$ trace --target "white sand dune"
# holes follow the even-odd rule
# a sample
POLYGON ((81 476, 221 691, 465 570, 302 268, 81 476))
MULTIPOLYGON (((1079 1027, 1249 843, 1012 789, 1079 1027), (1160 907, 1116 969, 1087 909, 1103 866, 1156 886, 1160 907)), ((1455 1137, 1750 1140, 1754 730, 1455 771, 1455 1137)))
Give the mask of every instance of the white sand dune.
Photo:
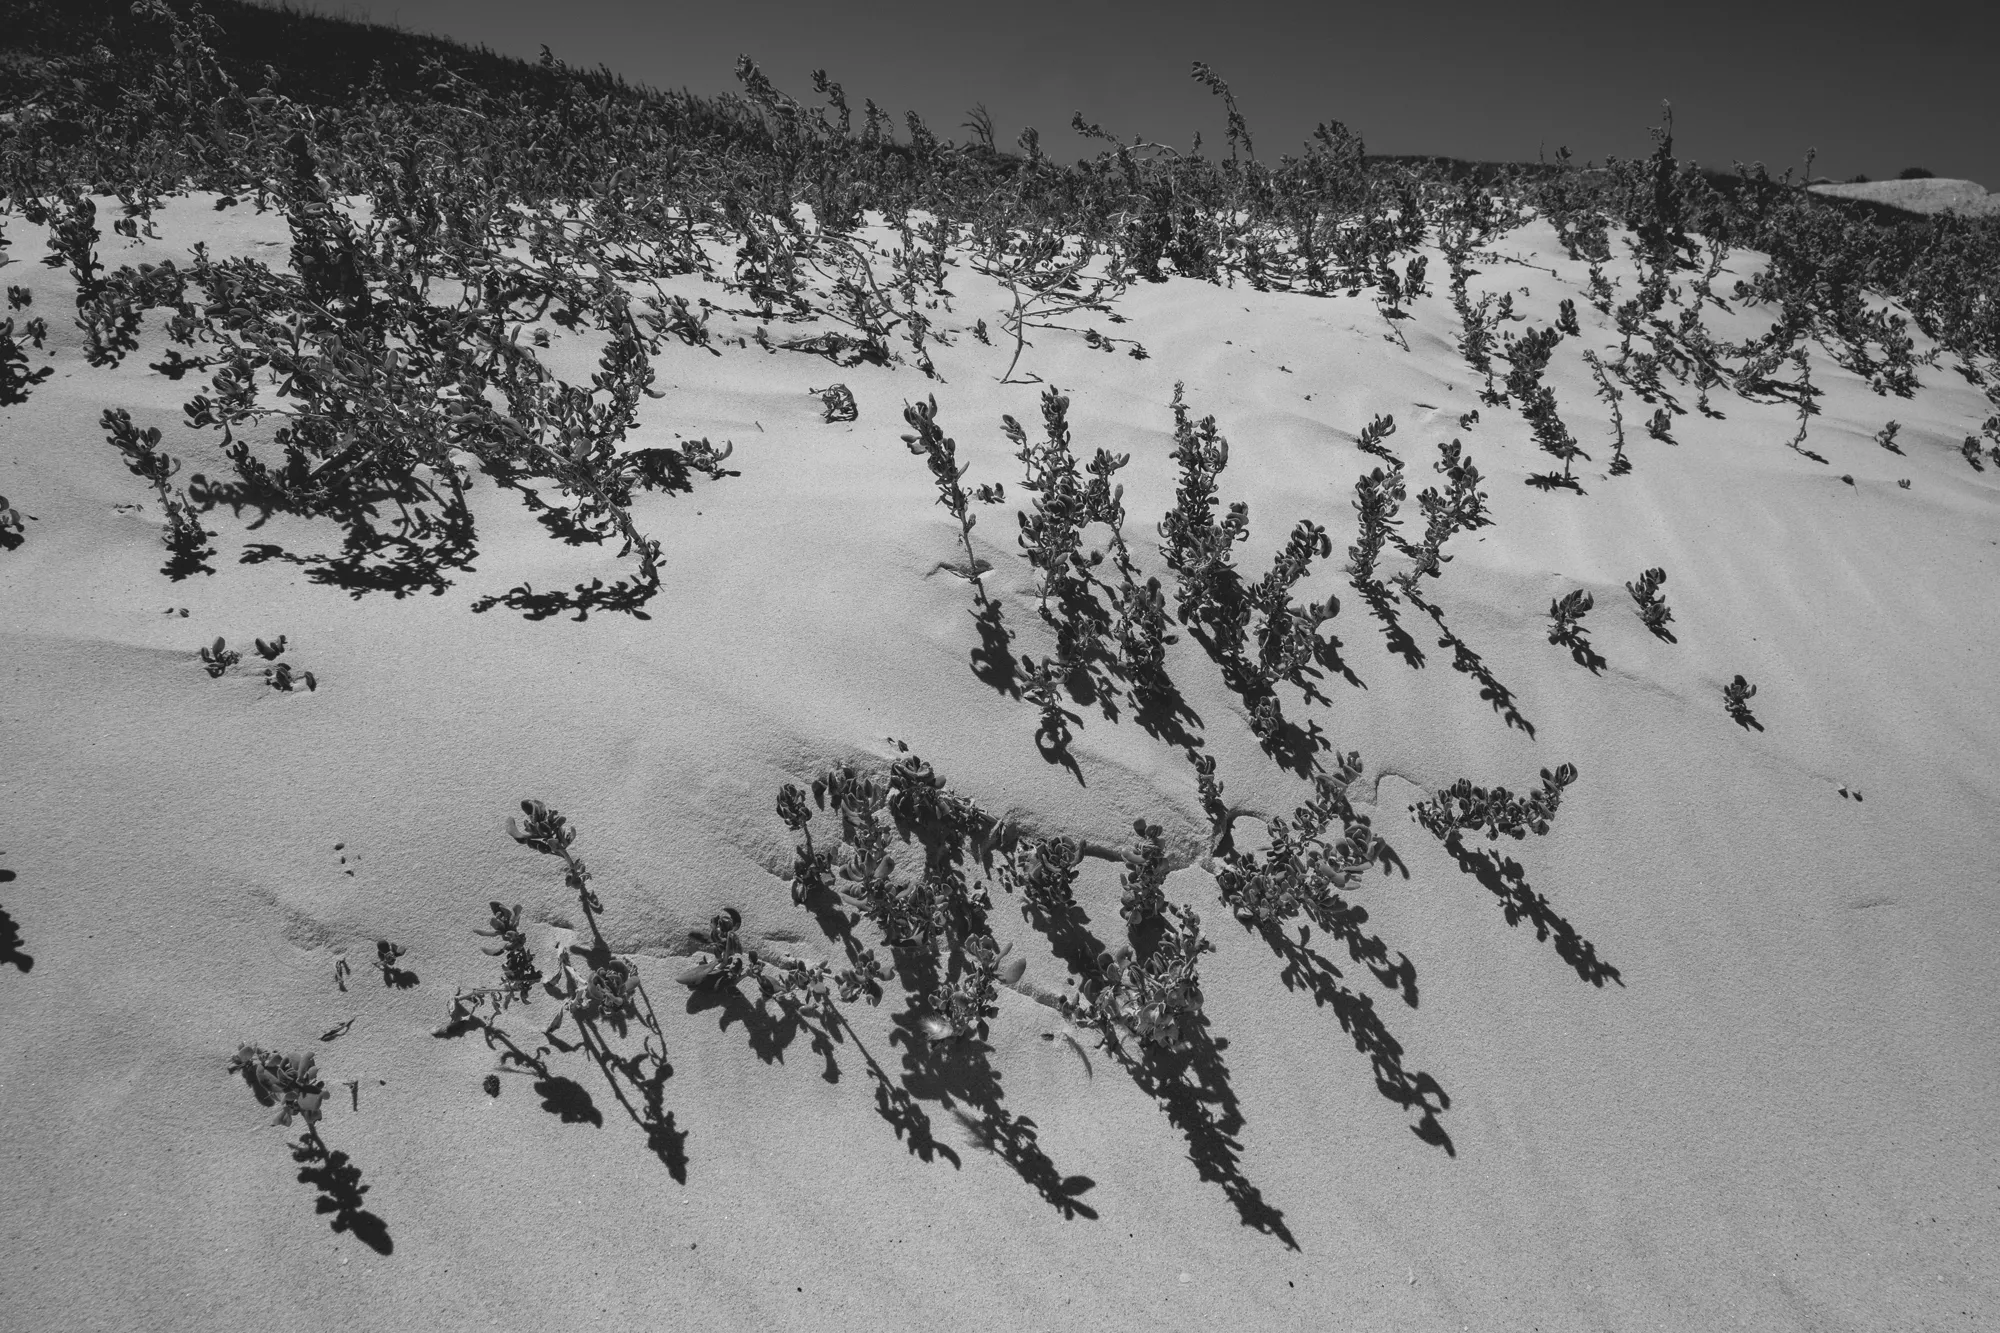
MULTIPOLYGON (((961 335, 1008 304, 993 282, 957 270, 941 376, 669 342, 635 444, 733 440, 732 475, 634 504, 640 527, 662 539, 666 588, 641 618, 470 609, 481 597, 625 576, 610 550, 554 542, 513 497, 479 480, 477 565, 437 595, 350 595, 284 560, 236 564, 240 543, 336 551, 334 525, 223 514, 213 577, 163 579, 158 508, 96 424, 108 406, 160 427, 189 472, 225 473, 215 436, 180 424, 194 386, 148 370, 160 331, 117 371, 87 368, 39 231, 12 219, 13 267, 51 323, 54 378, 0 417, 0 490, 31 519, 21 548, 0 555, 0 892, 34 968, 0 970, 0 1325, 15 1329, 777 1328, 1968 1329, 2000 1324, 2000 834, 1999 469, 1971 470, 1957 443, 1991 409, 1943 359, 1911 401, 1884 398, 1815 353, 1814 462, 1789 449, 1793 409, 1725 398, 1653 441, 1628 400, 1631 475, 1608 476, 1609 422, 1573 355, 1550 371, 1562 415, 1593 458, 1577 495, 1522 484, 1547 464, 1514 411, 1480 405, 1448 301, 1417 300, 1400 347, 1369 299, 1320 300, 1177 280, 1134 288, 1118 306, 1147 360, 1039 331, 1021 366, 1070 394, 1076 453, 1130 452, 1124 499, 1139 563, 1164 577, 1151 527, 1173 503, 1172 385, 1232 441, 1222 498, 1251 506, 1239 568, 1261 572, 1299 517, 1328 525, 1336 546, 1299 595, 1343 598, 1333 629, 1357 678, 1284 706, 1365 762, 1357 793, 1408 872, 1371 875, 1356 898, 1416 979, 1408 996, 1319 936, 1295 949, 1319 992, 1217 901, 1191 769, 1178 748, 1081 707, 1073 776, 1037 753, 1035 707, 983 683, 955 529, 901 438, 903 404, 932 393, 974 482, 1008 484, 974 535, 1020 652, 1046 653, 1029 568, 1012 547, 1019 473, 999 417, 1038 420, 1040 385, 997 383, 1012 351, 961 335), (792 846, 772 799, 830 764, 885 762, 896 738, 989 812, 1115 844, 1138 817, 1162 823, 1179 865, 1169 893, 1199 910, 1218 948, 1202 965, 1218 1059, 1202 1084, 1151 1091, 1035 995, 1061 990, 1066 970, 1002 895, 994 918, 1028 970, 1003 996, 988 1058, 921 1050, 894 995, 835 1042, 677 986, 695 928, 733 905, 753 938, 815 958, 834 950, 786 888, 792 846), (670 1168, 585 1057, 567 1056, 549 1108, 519 1073, 483 1094, 495 1057, 476 1037, 434 1038, 455 986, 492 984, 476 928, 492 899, 522 903, 545 962, 583 923, 554 863, 507 839, 500 822, 533 796, 577 825, 614 949, 634 955, 664 1027, 683 1166, 670 1168), (1413 669, 1337 572, 1355 528, 1356 431, 1388 412, 1415 490, 1455 436, 1485 474, 1495 526, 1454 538, 1434 600, 1534 730, 1507 725, 1416 607, 1400 610, 1424 664, 1413 669), (1550 835, 1499 847, 1614 974, 1593 985, 1404 815, 1409 803, 1461 777, 1520 790, 1564 760, 1581 770, 1550 835), (334 1096, 322 1130, 353 1161, 393 1252, 336 1230, 228 1060, 242 1042, 315 1051, 334 1096), (246 668, 210 680, 196 648, 284 633, 319 689, 283 695, 246 668), (1382 1061, 1436 1080, 1448 1150, 1376 1086, 1382 1061), (1597 674, 1545 639, 1550 599, 1590 589, 1597 674), (1677 643, 1647 634, 1621 585, 1662 565, 1677 643), (826 425, 809 390, 842 378, 857 396, 858 422, 826 425), (1720 688, 1739 672, 1758 685, 1753 731, 1725 715, 1720 688), (386 937, 420 984, 386 987, 371 962, 386 937), (1903 455, 1871 439, 1893 416, 1903 455)), ((1167 664, 1235 801, 1278 813, 1310 792, 1263 753, 1214 665, 1184 632, 1167 664)), ((160 240, 106 246, 112 264, 212 251, 283 256, 284 221, 194 197, 159 214, 160 240)), ((1474 290, 1505 290, 1538 326, 1584 278, 1540 223, 1502 236, 1474 290)), ((1118 923, 1115 866, 1091 861, 1079 890, 1101 936, 1118 923)), ((558 368, 582 377, 596 350, 552 325, 558 368)), ((1714 315, 1720 337, 1762 329, 1767 314, 1714 315)), ((1615 342, 1608 320, 1581 306, 1586 346, 1615 342)), ((1758 262, 1737 253, 1717 291, 1758 262)))
POLYGON ((1990 193, 1979 183, 1967 180, 1940 178, 1913 179, 1814 185, 1814 192, 1834 197, 1864 200, 1922 214, 1953 212, 1969 217, 1990 216, 2000 212, 2000 197, 1990 193))

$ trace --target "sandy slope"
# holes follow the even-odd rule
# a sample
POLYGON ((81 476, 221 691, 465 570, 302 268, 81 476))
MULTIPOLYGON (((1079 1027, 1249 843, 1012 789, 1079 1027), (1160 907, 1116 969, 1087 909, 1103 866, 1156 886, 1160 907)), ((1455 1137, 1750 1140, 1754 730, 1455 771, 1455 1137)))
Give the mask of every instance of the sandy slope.
MULTIPOLYGON (((1949 1329, 1999 1321, 2000 958, 2000 711, 1992 703, 2000 485, 1955 452, 1985 403, 1942 362, 1915 401, 1887 400, 1822 360, 1814 463, 1789 450, 1790 409, 1719 399, 1725 419, 1681 418, 1672 447, 1631 428, 1632 475, 1607 477, 1608 428, 1570 344, 1550 374, 1565 418, 1595 458, 1581 496, 1523 486, 1545 464, 1514 412, 1477 406, 1445 300, 1419 301, 1404 352, 1367 300, 1310 300, 1171 280, 1121 303, 1144 362, 1043 332, 1022 363, 1070 392, 1077 449, 1131 451, 1125 500, 1138 538, 1173 501, 1168 401, 1176 379, 1233 442, 1223 497, 1251 503, 1243 568, 1258 572, 1302 515, 1352 541, 1357 428, 1389 411, 1416 490, 1443 439, 1460 436, 1487 477, 1496 526, 1456 539, 1436 597, 1448 625, 1516 695, 1534 734, 1504 725, 1417 610, 1403 609, 1425 665, 1408 666, 1327 561, 1303 591, 1344 594, 1336 629, 1364 689, 1326 681, 1330 706, 1285 705, 1365 757, 1361 792, 1408 870, 1367 884, 1371 926, 1416 967, 1415 1007, 1339 952, 1323 960, 1321 1006, 1191 865, 1169 882, 1219 944, 1203 967, 1223 1067, 1200 1095, 1157 1098, 1029 993, 1003 992, 985 1100, 1034 1130, 1011 1164, 979 1138, 885 1003, 833 1047, 675 985, 689 929, 734 904, 756 934, 820 956, 828 946, 783 885, 789 839, 770 809, 778 784, 909 742, 960 791, 1040 827, 1115 841, 1136 816, 1161 821, 1184 863, 1203 838, 1190 769, 1174 748, 1091 713, 1077 735, 1081 783, 1037 756, 1033 709, 976 677, 970 589, 946 572, 956 535, 900 439, 902 402, 932 392, 977 481, 1019 481, 998 416, 1036 420, 1038 387, 995 383, 1008 354, 965 337, 936 355, 946 381, 733 348, 720 360, 672 343, 641 442, 732 438, 737 475, 638 506, 670 573, 648 619, 471 613, 478 597, 626 573, 604 552, 552 542, 511 497, 479 483, 479 567, 441 595, 348 597, 288 563, 234 564, 238 541, 333 550, 330 526, 223 520, 217 575, 167 583, 153 505, 96 427, 106 405, 161 426, 190 471, 220 471, 214 440, 177 424, 192 389, 144 368, 86 369, 66 314, 71 289, 16 218, 12 268, 54 326, 58 376, 0 419, 0 490, 36 521, 0 566, 0 865, 33 971, 0 969, 0 1320, 18 1328, 1008 1327, 1949 1329), (680 1184, 580 1056, 588 1114, 552 1115, 517 1075, 495 1101, 478 1088, 493 1059, 475 1039, 435 1040, 453 986, 490 980, 474 935, 490 898, 526 902, 545 959, 579 922, 552 864, 507 840, 499 822, 526 795, 556 803, 580 828, 615 947, 637 955, 672 1048, 666 1100, 687 1140, 680 1184), (1403 815, 1411 800, 1460 776, 1521 789, 1563 759, 1582 770, 1551 836, 1504 848, 1619 977, 1592 987, 1403 815), (394 1252, 330 1231, 268 1117, 223 1065, 241 1041, 316 1049, 336 1096, 324 1134, 358 1166, 394 1252), (1366 1007, 1449 1096, 1449 1153, 1415 1135, 1341 1025, 1366 1007), (197 645, 285 632, 322 687, 296 696, 199 670, 197 645), (1595 592, 1596 675, 1544 640, 1545 607, 1575 586, 1595 592), (1679 643, 1646 634, 1621 584, 1663 564, 1679 643), (387 989, 368 965, 379 936, 404 942, 418 987, 387 989), (1718 691, 1738 671, 1759 684, 1756 733, 1728 721, 1718 691), (852 384, 860 422, 823 425, 807 387, 852 384), (902 1142, 884 1113, 906 1087, 923 1123, 902 1142), (1045 1184, 1068 1176, 1085 1209, 1067 1218, 1045 1184), (1889 416, 1903 422, 1901 458, 1870 440, 1889 416)), ((1306 793, 1260 751, 1211 662, 1184 640, 1169 661, 1234 798, 1280 810, 1306 793)), ((1582 276, 1539 225, 1505 236, 1482 278, 1542 325, 1582 276)), ((186 248, 278 255, 282 221, 175 202, 138 259, 186 248)), ((1043 652, 1008 505, 979 527, 1021 649, 1043 652)), ((1064 970, 1003 899, 996 920, 1031 960, 1022 990, 1060 988, 1064 970)), ((991 283, 960 273, 954 330, 1002 307, 991 283)), ((1116 876, 1098 862, 1082 887, 1095 920, 1116 924, 1116 876)), ((1583 307, 1592 346, 1614 336, 1583 307)))
POLYGON ((1815 192, 1831 196, 1864 200, 1924 214, 1952 211, 1968 216, 1988 216, 2000 211, 2000 196, 1993 195, 1977 182, 1944 178, 1921 178, 1917 179, 1818 185, 1812 187, 1815 192))

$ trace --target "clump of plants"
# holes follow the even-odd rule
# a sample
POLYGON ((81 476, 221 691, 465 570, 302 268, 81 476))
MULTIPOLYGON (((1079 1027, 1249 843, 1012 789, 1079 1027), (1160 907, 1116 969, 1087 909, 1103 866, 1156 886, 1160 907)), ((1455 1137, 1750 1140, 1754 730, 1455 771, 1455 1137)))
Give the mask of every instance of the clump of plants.
MULTIPOLYGON (((0 321, 0 407, 16 405, 27 402, 32 388, 54 375, 53 365, 44 365, 38 369, 32 369, 23 341, 17 340, 15 322, 11 316, 0 321)), ((22 338, 38 342, 28 331, 22 330, 22 338)))
POLYGON ((1321 770, 1314 776, 1314 795, 1288 816, 1275 816, 1266 820, 1267 846, 1263 853, 1243 853, 1223 844, 1213 869, 1221 898, 1241 920, 1259 925, 1280 923, 1302 916, 1324 928, 1345 910, 1340 894, 1355 886, 1382 846, 1367 817, 1354 811, 1347 792, 1362 770, 1358 751, 1337 757, 1332 771, 1321 770))
POLYGON ((843 1003, 866 997, 872 1005, 881 999, 880 971, 850 968, 836 975, 829 963, 763 953, 746 945, 741 937, 742 913, 732 907, 714 915, 707 930, 690 932, 691 941, 699 946, 678 979, 685 985, 715 989, 736 987, 746 981, 754 984, 762 998, 787 1000, 805 1005, 825 1007, 836 992, 843 1003))
POLYGON ((1162 827, 1140 819, 1134 821, 1133 830, 1139 842, 1122 854, 1123 865, 1120 876, 1120 914, 1129 927, 1136 929, 1163 916, 1170 907, 1163 890, 1167 871, 1162 827))
POLYGON ((1565 789, 1577 779, 1577 769, 1566 762, 1553 770, 1542 768, 1540 788, 1520 796, 1503 787, 1485 789, 1464 778, 1409 808, 1413 820, 1440 840, 1446 840, 1460 830, 1484 830, 1489 841, 1504 834, 1519 841, 1530 833, 1546 835, 1559 809, 1565 789))
MULTIPOLYGON (((917 997, 953 1038, 977 1036, 995 1009, 983 976, 991 899, 985 880, 996 851, 1009 851, 1018 844, 1019 833, 953 791, 918 757, 901 747, 885 773, 867 773, 851 765, 822 772, 811 784, 812 808, 807 807, 803 790, 788 785, 779 795, 779 817, 805 838, 795 857, 794 900, 829 891, 853 904, 872 921, 915 983, 917 997), (839 844, 814 845, 807 827, 815 807, 839 819, 839 844), (908 848, 921 865, 898 875, 899 849, 908 848)), ((865 963, 857 956, 841 989, 854 994, 878 994, 880 971, 869 954, 865 963)))
POLYGON ((1096 1026, 1109 1040, 1132 1042, 1154 1051, 1176 1054, 1186 1051, 1204 1023, 1204 998, 1199 979, 1199 958, 1215 948, 1202 934, 1199 914, 1169 902, 1152 948, 1143 954, 1130 944, 1100 956, 1094 974, 1081 980, 1061 1004, 1062 1012, 1073 1021, 1096 1026))
POLYGON ((317 679, 313 671, 298 669, 281 659, 286 649, 286 636, 280 635, 276 641, 268 642, 260 638, 255 641, 256 649, 260 657, 272 663, 262 671, 267 684, 281 692, 295 692, 302 684, 308 692, 316 691, 317 679))

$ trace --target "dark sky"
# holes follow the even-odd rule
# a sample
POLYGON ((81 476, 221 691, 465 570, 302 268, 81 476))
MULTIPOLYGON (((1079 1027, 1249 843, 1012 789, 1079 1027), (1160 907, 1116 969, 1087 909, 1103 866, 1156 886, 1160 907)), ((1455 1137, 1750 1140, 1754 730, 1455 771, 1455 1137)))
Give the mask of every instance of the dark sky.
POLYGON ((1263 158, 1295 151, 1318 121, 1341 119, 1376 153, 1437 153, 1476 159, 1528 159, 1566 144, 1580 160, 1646 154, 1662 98, 1673 101, 1677 154, 1714 166, 1762 160, 1776 173, 1817 147, 1816 176, 1884 178, 1912 165, 2000 188, 2000 72, 1994 67, 2000 6, 1960 0, 1899 0, 1891 5, 1601 0, 1597 3, 1300 3, 1275 0, 1112 2, 1105 0, 707 0, 303 0, 302 7, 448 36, 532 58, 543 43, 572 65, 607 65, 639 83, 710 93, 732 88, 735 56, 748 53, 788 93, 811 100, 810 70, 824 67, 857 108, 870 96, 897 116, 914 107, 942 138, 968 139, 961 125, 974 102, 988 107, 1005 142, 1033 123, 1051 152, 1067 161, 1084 150, 1067 128, 1073 110, 1115 132, 1185 145, 1197 129, 1212 150, 1223 151, 1221 106, 1187 75, 1191 60, 1206 60, 1233 87, 1263 158))

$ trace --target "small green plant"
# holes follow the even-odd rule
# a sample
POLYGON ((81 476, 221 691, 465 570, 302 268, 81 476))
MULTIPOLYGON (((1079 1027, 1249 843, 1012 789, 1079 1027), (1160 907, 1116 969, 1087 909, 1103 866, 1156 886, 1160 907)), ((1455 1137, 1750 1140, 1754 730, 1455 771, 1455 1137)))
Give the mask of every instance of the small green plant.
POLYGON ((218 636, 213 643, 200 649, 198 654, 204 665, 204 670, 213 678, 219 678, 241 661, 241 652, 227 647, 223 636, 218 636))
POLYGON ((1673 618, 1672 611, 1658 593, 1667 578, 1663 568, 1655 567, 1643 571, 1636 582, 1629 582, 1625 585, 1636 604, 1638 616, 1653 634, 1670 642, 1674 640, 1674 636, 1666 627, 1673 618))
POLYGON ((1459 531, 1472 531, 1493 523, 1485 505, 1488 495, 1478 489, 1482 477, 1469 456, 1463 455, 1461 442, 1456 439, 1439 445, 1440 456, 1433 469, 1448 480, 1448 491, 1441 493, 1433 486, 1420 492, 1418 502, 1426 518, 1425 538, 1415 546, 1398 540, 1399 548, 1413 561, 1413 569, 1394 579, 1407 591, 1413 591, 1419 578, 1441 576, 1441 565, 1451 559, 1442 549, 1446 541, 1459 531))
POLYGON ((1574 661, 1595 673, 1599 672, 1606 664, 1605 659, 1595 651, 1582 625, 1583 618, 1593 607, 1594 599, 1588 591, 1577 589, 1559 599, 1552 600, 1549 612, 1551 623, 1548 633, 1549 643, 1569 649, 1574 661))
POLYGON ((474 929, 475 934, 495 939, 495 944, 482 947, 482 952, 502 959, 501 984, 493 992, 502 1010, 515 1001, 528 1002, 534 988, 543 978, 523 929, 522 908, 518 903, 511 908, 493 900, 488 927, 474 929))
POLYGON ((813 810, 807 803, 804 792, 794 784, 787 783, 781 787, 776 803, 777 814, 788 828, 802 837, 803 841, 795 850, 791 890, 794 904, 804 906, 813 893, 834 891, 832 873, 836 864, 836 852, 816 847, 808 825, 813 817, 813 810))
POLYGON ((310 1052, 288 1058, 257 1045, 244 1044, 229 1062, 229 1073, 241 1073, 263 1106, 279 1109, 271 1124, 290 1126, 295 1116, 301 1119, 310 1133, 321 1117, 326 1094, 324 1084, 315 1066, 316 1057, 310 1052))
POLYGON ((1586 350, 1583 355, 1592 372, 1597 385, 1597 395, 1609 408, 1614 436, 1614 455, 1609 470, 1612 475, 1625 475, 1631 471, 1631 465, 1624 452, 1625 436, 1621 404, 1625 392, 1612 383, 1611 377, 1601 359, 1594 350, 1586 350))
POLYGON ((1806 347, 1799 347, 1793 354, 1792 359, 1798 373, 1797 381, 1787 388, 1798 409, 1798 422, 1796 431, 1788 446, 1802 455, 1817 461, 1824 462, 1823 458, 1805 447, 1811 417, 1819 414, 1821 410, 1815 400, 1824 392, 1812 384, 1810 372, 1810 358, 1806 347))
POLYGON ((1134 821, 1133 830, 1140 841, 1122 855, 1124 866, 1120 878, 1121 900, 1120 913, 1129 926, 1135 928, 1161 916, 1169 907, 1162 888, 1167 872, 1162 826, 1141 820, 1134 821))
POLYGON ((309 670, 297 671, 286 662, 278 661, 273 666, 265 668, 263 674, 266 681, 271 687, 282 692, 295 692, 302 683, 308 692, 316 691, 317 683, 315 674, 309 670))
POLYGON ((1391 463, 1396 461, 1395 456, 1383 442, 1396 433, 1397 427, 1393 415, 1378 414, 1360 431, 1356 442, 1359 449, 1391 463))
POLYGON ((1984 471, 1984 464, 1981 457, 1982 451, 1980 440, 1975 436, 1967 435, 1964 439, 1960 449, 1961 454, 1975 471, 1984 471))
POLYGON ((1548 641, 1552 644, 1575 649, 1581 644, 1587 647, 1587 641, 1582 626, 1583 617, 1594 607, 1594 599, 1587 590, 1578 589, 1552 600, 1548 614, 1552 623, 1548 631, 1548 641))
POLYGON ((1266 691, 1281 680, 1302 683, 1308 666, 1324 656, 1324 645, 1318 634, 1319 627, 1339 614, 1338 597, 1329 596, 1324 602, 1295 603, 1291 591, 1309 572, 1312 560, 1329 556, 1332 543, 1325 529, 1307 519, 1300 521, 1264 578, 1245 589, 1245 598, 1258 617, 1252 636, 1257 648, 1256 673, 1266 691))
POLYGON ((922 1025, 932 1039, 975 1040, 983 1033, 987 1020, 998 1015, 998 989, 1003 978, 1016 982, 1024 970, 1025 960, 1006 958, 1012 946, 1000 946, 990 934, 967 938, 961 950, 958 975, 947 983, 940 994, 940 1014, 922 1019, 922 1025))
POLYGON ((550 993, 565 1003, 546 1033, 552 1036, 561 1027, 565 1016, 573 1014, 583 1021, 621 1024, 637 1015, 642 986, 636 965, 629 959, 613 955, 591 965, 587 973, 580 974, 571 964, 572 953, 567 952, 560 956, 557 973, 547 983, 550 993))
POLYGON ((1401 460, 1393 460, 1390 468, 1377 467, 1357 480, 1352 504, 1360 521, 1357 542, 1350 547, 1346 572, 1353 585, 1365 594, 1370 587, 1377 586, 1376 563, 1385 545, 1396 538, 1397 513, 1407 493, 1401 460))
POLYGON ((200 522, 196 507, 182 491, 169 483, 180 467, 180 461, 157 448, 163 436, 156 426, 139 431, 125 409, 107 409, 100 420, 113 444, 126 456, 128 470, 152 484, 166 514, 165 543, 172 555, 165 572, 177 579, 208 568, 203 562, 213 552, 209 545, 210 535, 200 522))
POLYGON ((285 651, 287 643, 287 636, 280 634, 275 641, 267 641, 261 638, 254 639, 256 650, 259 656, 268 661, 274 661, 281 657, 285 651))
POLYGON ((564 865, 566 886, 576 893, 586 914, 593 917, 604 910, 602 902, 589 887, 590 874, 584 862, 569 850, 576 838, 576 829, 569 827, 562 813, 538 801, 524 799, 521 804, 526 825, 518 827, 511 815, 506 822, 507 834, 517 842, 543 854, 559 857, 564 865))
POLYGON ((1249 537, 1247 504, 1233 503, 1219 523, 1214 514, 1219 501, 1217 480, 1228 463, 1229 446, 1211 415, 1195 423, 1185 404, 1183 385, 1176 383, 1172 405, 1175 423, 1175 458, 1180 475, 1175 508, 1164 516, 1159 526, 1162 556, 1177 578, 1176 614, 1183 625, 1203 624, 1216 643, 1233 647, 1243 631, 1240 581, 1231 561, 1231 547, 1249 537))
POLYGON ((419 983, 416 974, 402 967, 400 961, 407 953, 407 947, 385 939, 378 941, 375 965, 381 973, 385 985, 397 989, 408 989, 419 983))
POLYGON ((858 406, 851 390, 843 383, 835 383, 824 389, 809 389, 808 393, 817 396, 821 401, 824 421, 829 423, 854 421, 858 419, 858 406))
POLYGON ((1741 726, 1761 728, 1748 706, 1748 700, 1756 695, 1758 688, 1739 673, 1722 690, 1726 710, 1731 718, 1741 726))
MULTIPOLYGON (((371 1187, 361 1184, 361 1173, 345 1152, 330 1150, 318 1131, 328 1093, 311 1052, 288 1057, 256 1045, 244 1044, 227 1066, 230 1073, 240 1073, 260 1104, 277 1112, 271 1124, 290 1127, 295 1117, 303 1122, 299 1141, 291 1147, 293 1161, 301 1165, 298 1180, 321 1188, 317 1212, 334 1215, 330 1226, 337 1232, 348 1232, 384 1256, 394 1249, 384 1222, 362 1207, 362 1199, 371 1187)), ((358 1108, 358 1079, 346 1082, 358 1108)))
POLYGON ((975 585, 977 601, 983 606, 987 600, 980 574, 981 567, 970 543, 970 533, 978 517, 969 511, 969 500, 960 482, 970 465, 957 463, 954 441, 943 433, 936 420, 936 402, 933 394, 924 402, 905 405, 904 417, 915 433, 901 437, 911 453, 926 458, 939 492, 939 502, 959 524, 961 539, 967 558, 966 575, 975 585))
POLYGON ((1559 417, 1554 393, 1542 381, 1554 349, 1564 336, 1555 328, 1532 330, 1510 343, 1506 353, 1511 367, 1506 378, 1508 391, 1529 423, 1538 446, 1564 463, 1562 474, 1539 474, 1527 480, 1543 489, 1580 489, 1570 472, 1576 458, 1589 459, 1559 417))
POLYGON ((1901 424, 1894 420, 1890 420, 1884 426, 1874 437, 1875 442, 1885 449, 1899 454, 1903 453, 1901 447, 1895 443, 1901 424))
POLYGON ((1672 437, 1672 418, 1665 407, 1656 409, 1647 424, 1647 432, 1650 437, 1665 443, 1676 444, 1672 437))

